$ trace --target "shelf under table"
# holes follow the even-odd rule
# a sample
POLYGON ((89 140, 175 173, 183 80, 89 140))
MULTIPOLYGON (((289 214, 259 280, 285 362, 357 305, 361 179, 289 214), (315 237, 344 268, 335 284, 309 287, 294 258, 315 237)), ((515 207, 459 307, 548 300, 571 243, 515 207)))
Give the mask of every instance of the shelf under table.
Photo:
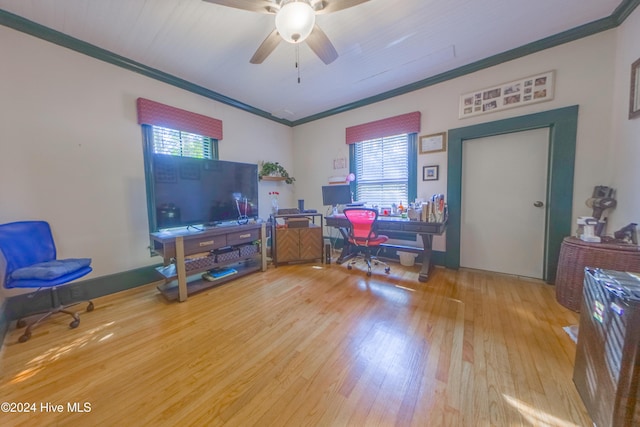
MULTIPOLYGON (((198 277, 207 270, 202 271, 195 273, 191 273, 187 282, 187 294, 191 295, 204 290, 209 289, 251 273, 261 270, 261 261, 259 256, 248 259, 246 259, 230 264, 224 265, 223 267, 236 269, 237 273, 222 277, 214 281, 208 281, 198 277)), ((157 286, 157 289, 162 293, 164 297, 171 301, 179 299, 179 289, 177 280, 173 280, 157 286)), ((175 266, 171 265, 166 267, 158 267, 157 270, 164 276, 168 278, 178 278, 175 275, 165 276, 168 268, 173 266, 173 271, 175 271, 175 266), (161 273, 160 270, 166 270, 161 273)))

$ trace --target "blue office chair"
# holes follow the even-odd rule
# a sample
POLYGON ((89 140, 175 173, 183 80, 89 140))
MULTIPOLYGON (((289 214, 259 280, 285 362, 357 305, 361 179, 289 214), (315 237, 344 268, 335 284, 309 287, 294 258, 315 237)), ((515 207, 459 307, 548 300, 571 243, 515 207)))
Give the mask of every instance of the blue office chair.
MULTIPOLYGON (((6 268, 3 285, 7 288, 33 288, 38 289, 31 296, 44 289, 48 289, 51 297, 51 304, 49 309, 30 314, 44 314, 35 321, 28 325, 23 335, 19 338, 19 342, 24 342, 30 339, 32 328, 55 313, 65 313, 73 317, 73 321, 69 324, 70 328, 76 328, 80 322, 79 314, 66 309, 83 301, 65 305, 61 304, 58 294, 57 288, 61 285, 68 283, 87 274, 92 271, 90 258, 84 258, 56 259, 56 249, 49 224, 43 221, 19 221, 0 225, 0 254, 4 257, 6 268)), ((18 319, 17 327, 26 327, 26 322, 22 319, 18 319)), ((92 311, 94 307, 93 302, 89 301, 86 311, 92 311)))

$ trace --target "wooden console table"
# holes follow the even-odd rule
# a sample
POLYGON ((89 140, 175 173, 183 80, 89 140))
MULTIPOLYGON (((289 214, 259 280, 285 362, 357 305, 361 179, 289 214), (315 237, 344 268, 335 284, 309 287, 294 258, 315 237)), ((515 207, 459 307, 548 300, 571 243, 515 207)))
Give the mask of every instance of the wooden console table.
MULTIPOLYGON (((432 243, 432 239, 433 235, 441 235, 446 229, 446 222, 440 223, 433 223, 418 221, 413 221, 406 218, 394 217, 385 217, 379 216, 376 222, 376 230, 381 234, 388 232, 400 232, 409 233, 421 236, 423 243, 423 248, 382 243, 381 247, 387 247, 396 248, 402 251, 423 254, 422 266, 419 276, 419 282, 427 282, 431 265, 432 243)), ((339 230, 344 240, 345 245, 337 261, 340 264, 352 257, 356 255, 358 249, 349 244, 348 239, 349 222, 343 214, 325 216, 325 222, 327 226, 334 227, 339 230)))
POLYGON ((165 279, 165 283, 157 287, 167 299, 185 301, 189 294, 212 287, 256 271, 266 271, 266 231, 265 224, 248 224, 244 225, 226 225, 207 228, 203 230, 183 229, 150 233, 154 250, 164 258, 164 265, 156 269, 165 279), (231 275, 220 278, 212 282, 202 279, 188 281, 186 277, 206 272, 220 267, 231 267, 238 272, 231 275), (260 240, 259 251, 253 244, 260 240), (174 281, 177 277, 177 287, 174 281))
POLYGON ((585 242, 575 237, 565 237, 561 246, 555 283, 557 301, 564 306, 576 312, 580 311, 582 299, 585 267, 598 268, 620 271, 640 272, 640 246, 636 245, 613 242, 609 243, 605 242, 601 243, 585 242))

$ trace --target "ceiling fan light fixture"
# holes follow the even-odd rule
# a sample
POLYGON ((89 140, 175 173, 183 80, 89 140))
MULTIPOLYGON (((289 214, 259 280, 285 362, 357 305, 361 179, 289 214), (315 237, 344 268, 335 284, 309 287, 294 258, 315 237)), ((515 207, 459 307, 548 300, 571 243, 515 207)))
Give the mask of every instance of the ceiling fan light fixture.
POLYGON ((286 41, 290 43, 299 43, 303 41, 309 36, 315 25, 315 12, 308 2, 304 1, 292 1, 283 5, 276 14, 275 21, 276 28, 281 37, 286 41))

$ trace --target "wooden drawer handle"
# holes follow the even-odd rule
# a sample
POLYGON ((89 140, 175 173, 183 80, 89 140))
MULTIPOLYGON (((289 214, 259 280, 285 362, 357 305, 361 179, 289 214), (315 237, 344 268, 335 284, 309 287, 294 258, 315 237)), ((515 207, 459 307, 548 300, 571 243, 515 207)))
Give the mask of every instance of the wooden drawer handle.
POLYGON ((244 239, 242 238, 247 238, 251 237, 251 235, 249 232, 248 234, 244 234, 239 236, 239 238, 244 239))
POLYGON ((209 240, 211 241, 207 241, 199 242, 199 245, 200 247, 212 245, 214 244, 214 240, 209 240))

